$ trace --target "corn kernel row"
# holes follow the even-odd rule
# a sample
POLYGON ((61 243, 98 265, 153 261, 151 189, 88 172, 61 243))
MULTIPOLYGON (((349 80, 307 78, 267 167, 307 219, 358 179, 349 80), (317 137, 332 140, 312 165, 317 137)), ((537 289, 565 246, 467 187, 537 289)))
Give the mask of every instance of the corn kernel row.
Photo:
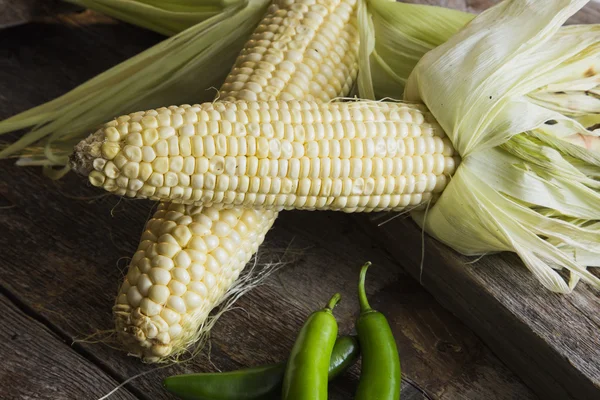
POLYGON ((238 58, 236 65, 221 89, 219 100, 229 101, 236 100, 313 100, 328 101, 338 96, 348 94, 357 74, 357 51, 352 47, 357 46, 358 32, 354 15, 357 0, 298 0, 283 2, 275 5, 257 28, 238 58))

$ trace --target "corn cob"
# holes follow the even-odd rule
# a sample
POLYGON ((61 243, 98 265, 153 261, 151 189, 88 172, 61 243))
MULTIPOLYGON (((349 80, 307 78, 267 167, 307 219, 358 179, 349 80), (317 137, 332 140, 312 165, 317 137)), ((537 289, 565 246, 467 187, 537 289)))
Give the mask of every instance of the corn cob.
MULTIPOLYGON (((214 207, 162 203, 146 226, 138 249, 131 261, 127 275, 118 295, 114 310, 117 331, 129 352, 151 362, 175 357, 197 338, 200 326, 214 306, 218 304, 263 240, 276 218, 276 212, 238 208, 224 210, 214 207)), ((356 0, 306 0, 297 2, 279 1, 274 4, 245 47, 219 93, 219 98, 228 100, 257 98, 269 100, 294 97, 315 100, 330 100, 335 97, 348 95, 357 73, 358 39, 355 17, 356 0)), ((180 128, 194 118, 189 105, 160 110, 170 115, 165 119, 161 119, 158 128, 142 134, 142 141, 165 130, 180 128)), ((102 162, 92 160, 96 150, 92 145, 97 133, 79 145, 75 165, 82 173, 81 166, 89 162, 97 166, 102 162)), ((136 117, 116 123, 121 136, 141 126, 136 117)), ((135 190, 137 183, 133 177, 127 185, 128 190, 135 190)), ((181 169, 191 168, 193 160, 188 157, 181 169)), ((143 159, 137 174, 140 179, 146 167, 143 159)))
POLYGON ((175 350, 183 350, 189 343, 194 341, 200 324, 205 320, 209 312, 238 277, 241 271, 260 245, 275 219, 275 213, 238 208, 224 210, 213 207, 197 207, 171 203, 161 203, 153 217, 148 221, 139 246, 133 257, 125 280, 120 289, 114 309, 117 332, 126 332, 121 338, 127 349, 149 361, 156 361, 171 354, 175 350))
POLYGON ((357 75, 358 61, 358 33, 355 13, 358 0, 281 0, 265 18, 240 54, 235 66, 223 85, 218 100, 230 101, 239 100, 313 100, 329 101, 336 97, 348 94, 357 75))
POLYGON ((89 174, 90 183, 121 195, 173 201, 190 204, 254 207, 273 210, 292 209, 359 211, 399 210, 424 203, 444 189, 458 162, 451 144, 431 115, 419 106, 400 103, 363 101, 330 103, 304 101, 240 102, 197 104, 188 108, 190 122, 177 129, 160 130, 148 140, 146 134, 156 125, 156 121, 168 118, 169 109, 129 115, 102 131, 95 142, 103 156, 93 161, 96 169, 89 174), (139 128, 124 135, 119 134, 122 126, 136 120, 139 128), (131 181, 135 181, 135 189, 131 188, 131 181))

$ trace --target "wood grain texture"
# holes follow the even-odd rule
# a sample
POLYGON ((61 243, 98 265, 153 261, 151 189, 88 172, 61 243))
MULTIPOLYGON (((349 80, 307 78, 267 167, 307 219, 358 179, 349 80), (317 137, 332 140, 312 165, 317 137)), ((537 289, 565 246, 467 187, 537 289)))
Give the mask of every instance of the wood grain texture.
MULTIPOLYGON (((462 256, 427 236, 425 240, 425 256, 423 269, 421 269, 422 232, 410 219, 398 218, 379 227, 381 219, 360 217, 374 238, 378 238, 413 277, 420 280, 422 284, 438 301, 464 321, 491 347, 498 356, 544 399, 600 399, 600 293, 581 283, 575 293, 567 296, 554 294, 547 291, 531 276, 517 257, 511 253, 485 257, 478 261, 462 256)), ((470 1, 466 0, 430 0, 428 4, 438 4, 471 12, 478 12, 498 2, 489 0, 470 1)), ((568 23, 600 23, 600 4, 591 3, 571 18, 568 23)))
POLYGON ((374 237, 382 237, 388 248, 402 264, 438 301, 464 321, 493 349, 496 354, 520 376, 544 399, 584 399, 597 398, 600 394, 600 338, 598 334, 600 327, 596 317, 600 304, 600 294, 583 285, 573 295, 565 296, 551 293, 539 285, 513 254, 503 254, 486 257, 472 264, 474 259, 461 256, 437 241, 427 236, 425 240, 426 257, 421 271, 421 230, 411 221, 398 219, 379 227, 371 221, 367 222, 374 237), (592 318, 582 316, 583 312, 588 313, 592 318))
POLYGON ((81 11, 81 8, 64 0, 0 0, 0 30, 36 21, 51 21, 53 17, 66 13, 71 13, 75 11, 81 11))
POLYGON ((57 1, 53 0, 46 1, 36 0, 21 0, 17 1, 11 0, 0 0, 0 29, 15 26, 29 22, 36 18, 47 14, 57 7, 57 1))
MULTIPOLYGON (((99 391, 109 391, 118 383, 92 362, 81 356, 47 328, 27 315, 19 309, 4 295, 0 293, 0 324, 4 327, 0 331, 0 352, 2 359, 0 366, 0 397, 7 400, 28 399, 90 399, 97 398, 88 389, 95 388, 99 391)), ((135 399, 138 398, 126 390, 121 390, 114 399, 135 399)))

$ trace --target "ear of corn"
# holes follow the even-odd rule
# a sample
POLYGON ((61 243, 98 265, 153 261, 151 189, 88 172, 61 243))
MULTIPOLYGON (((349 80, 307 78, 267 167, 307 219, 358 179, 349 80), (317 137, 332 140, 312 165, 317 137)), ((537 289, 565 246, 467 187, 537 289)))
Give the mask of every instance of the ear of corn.
MULTIPOLYGON (((220 85, 227 69, 268 6, 269 0, 238 1, 234 0, 189 2, 184 0, 169 1, 127 0, 70 0, 76 3, 108 14, 117 18, 163 33, 177 35, 118 65, 86 82, 58 98, 0 122, 0 134, 23 129, 30 129, 14 143, 0 144, 0 159, 18 157, 17 166, 43 166, 46 176, 57 179, 69 171, 68 157, 74 146, 101 123, 122 113, 153 108, 168 104, 176 104, 209 100, 211 95, 207 89, 220 85), (52 166, 66 166, 61 171, 52 166), (214 16, 206 19, 214 11, 214 16)), ((442 43, 473 16, 446 8, 384 1, 369 1, 370 11, 376 6, 377 14, 374 18, 374 28, 377 34, 376 53, 371 59, 377 98, 388 97, 399 98, 406 78, 418 60, 425 52, 442 43)), ((339 73, 339 64, 330 64, 334 73, 339 73)), ((338 63, 337 57, 328 62, 338 63)), ((311 80, 311 85, 319 84, 311 80)))
MULTIPOLYGON (((198 207, 163 202, 153 217, 146 225, 141 242, 130 264, 127 276, 120 290, 114 309, 117 330, 128 351, 150 362, 176 358, 202 334, 208 313, 219 304, 248 261, 257 250, 277 216, 273 211, 236 208, 224 211, 219 207, 198 207)), ((355 0, 303 0, 298 2, 276 0, 238 58, 220 93, 219 98, 257 97, 273 100, 283 97, 291 97, 329 100, 334 97, 347 95, 357 74, 357 32, 355 18, 355 0)), ((154 115, 161 126, 131 137, 130 142, 151 140, 154 136, 197 120, 190 106, 165 108, 162 116, 154 115)), ((145 177, 147 164, 139 163, 136 177, 127 182, 127 187, 136 187, 135 179, 145 177)), ((181 171, 193 171, 196 167, 193 157, 182 158, 181 171)), ((127 130, 141 125, 137 119, 128 121, 127 130)), ((94 136, 80 145, 90 150, 94 136)), ((136 168, 132 166, 124 168, 131 173, 136 168)), ((141 150, 149 157, 149 147, 141 150)))
MULTIPOLYGON (((469 40, 469 36, 479 33, 471 31, 479 23, 478 32, 486 36, 499 27, 494 26, 501 19, 491 11, 483 20, 475 21, 455 37, 454 42, 438 52, 434 51, 426 56, 417 67, 417 72, 409 80, 407 93, 411 100, 421 100, 433 108, 437 120, 446 130, 459 154, 467 156, 437 204, 426 212, 418 210, 411 214, 431 234, 465 254, 485 254, 491 251, 516 251, 542 284, 554 291, 569 292, 581 278, 599 287, 600 281, 586 269, 587 265, 599 265, 598 254, 600 254, 597 204, 600 204, 598 192, 598 158, 575 146, 563 146, 562 150, 559 141, 563 135, 556 135, 557 130, 547 132, 538 126, 545 121, 554 121, 554 117, 560 118, 558 125, 574 135, 586 134, 584 127, 578 121, 587 120, 590 115, 573 112, 577 119, 571 120, 553 110, 541 110, 537 107, 531 107, 524 98, 536 86, 528 78, 527 68, 515 68, 530 87, 517 95, 512 91, 520 86, 506 79, 510 75, 505 64, 520 62, 520 52, 530 52, 532 47, 517 43, 516 46, 509 42, 506 47, 514 46, 510 53, 515 56, 496 65, 488 61, 485 65, 488 69, 481 68, 476 70, 479 81, 469 75, 469 79, 447 79, 473 73, 468 67, 456 70, 460 62, 472 62, 468 58, 482 48, 466 51, 461 55, 457 47, 462 42, 473 45, 488 42, 487 40, 469 40), (570 279, 567 283, 552 269, 557 267, 569 269, 570 279), (521 118, 518 112, 524 104, 530 112, 521 118), (462 91, 461 102, 446 101, 462 91), (531 115, 537 114, 537 122, 532 124, 531 115), (458 113, 456 110, 467 107, 466 113, 458 113), (481 74, 488 73, 495 77, 481 77, 481 74), (492 82, 491 88, 479 83, 492 82), (511 109, 502 109, 509 104, 511 109), (455 56, 448 60, 448 54, 455 56), (473 110, 480 110, 472 116, 473 110), (500 84, 508 85, 510 90, 500 84), (518 99, 521 103, 516 103, 513 100, 518 99)), ((399 201, 396 206, 387 207, 394 202, 372 192, 364 193, 366 187, 369 191, 379 187, 375 178, 367 184, 373 171, 389 171, 390 169, 384 164, 382 168, 372 168, 377 158, 369 149, 378 147, 365 139, 379 138, 377 129, 367 127, 369 122, 382 122, 366 118, 360 108, 357 114, 343 121, 351 122, 350 127, 343 126, 343 135, 351 135, 352 143, 348 138, 339 137, 340 156, 342 154, 342 141, 346 139, 349 159, 363 158, 366 153, 370 162, 356 161, 356 182, 349 176, 349 184, 322 184, 319 174, 321 173, 321 159, 330 156, 326 151, 337 145, 320 143, 303 147, 304 154, 296 153, 293 144, 289 159, 293 159, 294 155, 300 159, 310 152, 313 156, 308 163, 300 161, 300 167, 296 170, 287 168, 285 176, 278 176, 280 170, 279 160, 284 148, 283 140, 295 141, 295 126, 301 126, 305 136, 302 139, 305 140, 308 125, 323 124, 323 137, 320 128, 308 128, 309 139, 320 138, 320 140, 336 138, 327 136, 333 128, 324 128, 323 120, 318 120, 331 111, 313 103, 285 103, 294 104, 290 117, 279 115, 284 103, 272 102, 271 88, 254 72, 253 67, 272 72, 277 70, 259 67, 268 46, 252 45, 259 49, 260 59, 244 59, 240 62, 249 62, 245 71, 240 65, 237 78, 228 79, 223 98, 231 101, 243 97, 246 103, 228 103, 229 104, 180 107, 185 110, 181 114, 191 111, 189 116, 194 121, 189 124, 171 124, 170 114, 164 109, 139 115, 126 116, 106 127, 81 148, 91 154, 91 159, 80 157, 76 164, 88 171, 93 170, 91 181, 103 186, 110 178, 115 180, 116 191, 125 190, 125 195, 154 196, 158 191, 159 195, 185 202, 186 189, 172 189, 178 187, 182 180, 185 184, 186 178, 176 174, 184 170, 179 170, 180 158, 192 157, 194 173, 188 176, 191 186, 190 199, 194 196, 194 189, 201 191, 200 200, 222 205, 224 199, 233 198, 228 204, 232 206, 237 204, 276 208, 299 206, 301 208, 316 209, 342 209, 348 211, 356 210, 398 209, 405 206, 399 201), (230 152, 239 152, 242 145, 228 141, 235 138, 234 123, 250 135, 246 137, 245 149, 248 150, 254 137, 254 154, 244 158, 257 157, 259 153, 268 161, 244 164, 247 173, 247 166, 252 164, 252 172, 257 169, 252 184, 232 196, 227 194, 232 181, 236 181, 235 191, 240 181, 231 178, 238 175, 227 169, 226 157, 236 157, 236 167, 238 164, 237 156, 230 152), (155 158, 168 157, 166 166, 160 161, 159 170, 165 171, 161 181, 159 177, 153 185, 154 191, 148 189, 148 194, 140 193, 150 177, 131 189, 129 179, 139 179, 139 170, 136 175, 136 166, 126 167, 131 162, 140 164, 144 162, 143 146, 152 147, 159 139, 167 139, 165 156, 156 153, 165 150, 164 144, 162 148, 152 149, 155 158), (163 127, 168 128, 165 138, 157 138, 150 146, 145 144, 141 136, 141 145, 135 134, 158 128, 159 113, 168 114, 170 122, 163 127), (298 175, 297 183, 283 184, 282 181, 273 184, 274 178, 288 179, 288 171, 298 175), (113 148, 104 154, 102 148, 105 139, 112 135, 119 138, 107 147, 113 148), (133 143, 128 143, 129 124, 135 117, 140 119, 132 122, 138 124, 133 131, 133 143), (194 153, 193 138, 202 137, 202 151, 194 153), (117 167, 110 170, 114 172, 115 179, 106 174, 105 168, 111 162, 117 167), (294 196, 292 204, 287 204, 276 196, 281 193, 286 199, 294 196), (284 134, 276 137, 278 123, 284 124, 284 134), (217 179, 215 171, 225 171, 227 179, 217 179), (230 120, 224 113, 233 113, 242 118, 230 120), (296 200, 300 197, 314 196, 314 204, 307 198, 299 203, 296 200), (127 154, 126 147, 138 145, 140 154, 134 149, 127 154), (270 147, 271 139, 281 140, 278 146, 270 147), (196 182, 198 188, 193 188, 192 175, 198 175, 196 182), (305 116, 304 111, 319 110, 316 117, 310 112, 305 116), (343 205, 335 202, 337 197, 346 199, 343 205), (271 115, 271 105, 277 110, 277 117, 271 115), (302 183, 300 176, 305 171, 309 172, 302 183), (117 130, 121 125, 127 125, 124 133, 117 130), (250 77, 260 80, 256 87, 250 77), (318 159, 318 169, 311 159, 318 159), (286 125, 292 133, 286 136, 286 125), (213 139, 223 133, 224 139, 213 139), (246 107, 240 115, 238 107, 246 107), (357 129, 357 124, 362 124, 365 128, 357 129), (361 191, 359 193, 352 193, 353 188, 361 191), (166 173, 173 172, 177 179, 166 173), (192 125, 191 128, 183 128, 184 125, 192 125), (203 167, 196 171, 197 164, 203 167), (119 161, 116 156, 123 153, 119 161), (361 198, 360 195, 368 196, 368 199, 361 198), (333 190, 338 187, 339 195, 333 190), (354 195, 357 199, 347 200, 354 195), (254 124, 261 124, 258 130, 254 124), (262 145, 259 146, 262 131, 262 145), (361 176, 366 169, 367 176, 361 176), (277 166, 271 160, 277 160, 277 166)), ((186 329, 174 329, 175 332, 181 332, 181 338, 168 337, 178 346, 165 349, 163 343, 150 338, 158 335, 152 328, 140 328, 144 336, 141 339, 132 339, 136 346, 144 349, 138 353, 150 360, 177 353, 181 343, 186 343, 194 336, 188 324, 178 324, 186 329)), ((532 57, 538 63, 550 62, 549 55, 557 55, 550 60, 557 63, 559 58, 568 63, 568 58, 559 52, 570 52, 570 55, 585 50, 591 35, 584 34, 569 46, 557 42, 550 46, 537 46, 537 50, 545 48, 544 57, 532 57)), ((565 18, 569 11, 563 11, 557 1, 552 0, 548 10, 537 10, 545 19, 539 26, 528 31, 532 36, 531 43, 542 43, 541 37, 550 37, 551 35, 538 35, 535 30, 549 32, 556 28, 556 23, 565 18)), ((443 164, 445 173, 439 182, 447 181, 447 176, 453 172, 457 160, 444 157, 444 162, 434 163, 432 170, 443 164)), ((532 1, 526 7, 511 9, 517 2, 508 2, 499 7, 508 7, 503 10, 526 14, 537 7, 532 1)), ((132 307, 124 291, 118 298, 124 300, 128 321, 148 321, 142 318, 132 317, 132 307)), ((560 109, 563 104, 544 95, 537 99, 541 106, 560 109)), ((403 141, 404 150, 409 149, 412 143, 413 151, 419 147, 415 138, 420 140, 428 135, 417 134, 411 137, 412 141, 403 141)), ((385 186, 388 181, 387 174, 381 182, 392 196, 397 188, 396 180, 401 180, 403 176, 389 175, 394 178, 394 185, 385 186)), ((441 130, 424 116, 425 123, 429 123, 434 133, 432 136, 441 138, 441 130)), ((413 203, 417 204, 425 198, 434 198, 435 188, 421 195, 420 200, 413 203)), ((428 155, 440 153, 422 153, 421 165, 430 165, 428 155)), ((531 12, 528 18, 523 18, 523 23, 516 25, 529 28, 529 20, 535 20, 531 12)), ((375 57, 381 56, 376 47, 365 46, 375 57)), ((378 58, 379 66, 387 72, 394 71, 378 58)), ((494 47, 484 49, 487 55, 495 56, 494 47)), ((584 3, 574 1, 569 6, 571 10, 584 3)), ((133 333, 130 322, 122 326, 133 333)), ((149 300, 144 305, 150 309, 155 305, 149 300)), ((168 302, 160 306, 163 309, 171 309, 168 302)), ((407 124, 408 121, 401 118, 394 122, 407 124)), ((376 96, 376 89, 367 89, 371 95, 376 96)), ((418 165, 419 161, 412 160, 411 169, 418 165)), ((423 120, 416 129, 423 131, 423 120)), ((183 206, 182 210, 191 210, 192 206, 183 206)), ((189 314, 181 314, 182 319, 189 318, 189 314)), ((381 156, 386 158, 389 146, 381 156)), ((188 253, 181 245, 178 251, 188 253)), ((366 36, 377 34, 372 29, 366 36)), ((502 34, 496 36, 505 38, 511 35, 502 34)), ((402 147, 397 141, 394 148, 402 147)), ((153 155, 147 150, 148 159, 153 155)), ((396 80, 400 75, 391 75, 396 80)), ((415 118, 411 113, 411 124, 415 118)), ((445 157, 454 155, 441 153, 445 157)), ((403 173, 405 160, 402 158, 403 173)), ((127 293, 131 288, 125 285, 127 293)), ((158 312, 156 308, 148 313, 158 312)), ((171 220, 161 223, 169 224, 171 220)))
POLYGON ((216 207, 198 207, 162 202, 154 215, 147 223, 138 248, 132 259, 124 282, 121 287, 113 311, 115 316, 117 332, 129 352, 142 357, 146 361, 158 361, 166 357, 177 355, 195 341, 201 333, 199 329, 211 310, 220 302, 226 290, 231 287, 248 261, 257 250, 275 219, 275 212, 240 209, 223 210, 216 207))
POLYGON ((276 2, 269 15, 264 19, 242 51, 232 71, 223 85, 218 100, 222 101, 243 100, 315 100, 328 101, 336 97, 349 93, 357 73, 357 30, 355 18, 355 10, 356 0, 301 0, 276 2))
POLYGON ((193 204, 251 207, 276 210, 291 209, 366 211, 398 210, 426 202, 444 189, 457 164, 452 145, 431 115, 420 107, 400 103, 363 101, 332 103, 318 103, 307 101, 209 103, 186 107, 180 124, 173 126, 174 109, 162 109, 121 117, 92 137, 83 154, 99 154, 90 164, 94 169, 89 175, 90 182, 116 194, 193 204))

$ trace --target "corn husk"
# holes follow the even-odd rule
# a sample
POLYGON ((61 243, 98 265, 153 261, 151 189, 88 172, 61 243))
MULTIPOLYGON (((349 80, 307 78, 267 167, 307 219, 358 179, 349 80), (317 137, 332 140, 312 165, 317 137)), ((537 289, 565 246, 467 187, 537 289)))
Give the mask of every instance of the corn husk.
POLYGON ((111 17, 169 36, 174 35, 210 18, 220 14, 229 7, 242 4, 243 0, 113 0, 64 0, 71 3, 100 12, 111 17))
POLYGON ((474 18, 473 14, 436 6, 400 3, 393 0, 370 0, 366 2, 360 2, 358 11, 361 40, 361 56, 360 73, 358 81, 361 96, 370 99, 392 98, 397 99, 402 97, 408 77, 421 58, 429 51, 442 44, 474 18))
MULTIPOLYGON (((481 255, 502 251, 516 252, 536 278, 547 288, 555 292, 569 293, 581 279, 600 288, 600 280, 586 268, 600 265, 600 153, 594 152, 598 142, 598 132, 594 126, 600 105, 597 95, 600 29, 597 25, 560 27, 568 18, 588 2, 581 0, 550 0, 542 2, 511 0, 501 3, 476 17, 448 41, 424 55, 413 70, 406 84, 404 100, 425 103, 445 131, 462 158, 462 162, 439 200, 426 211, 413 212, 412 216, 430 234, 463 254, 481 255), (568 272, 566 281, 559 270, 568 272)), ((361 34, 376 36, 366 17, 373 18, 382 0, 368 0, 361 26, 361 34)), ((375 78, 363 77, 363 86, 368 94, 377 96, 375 78)))
MULTIPOLYGON (((386 0, 370 0, 362 3, 358 14, 361 33, 361 67, 359 85, 361 97, 376 99, 391 97, 426 103, 446 131, 463 160, 445 193, 427 212, 413 212, 413 217, 433 236, 466 255, 479 255, 499 251, 515 251, 546 288, 567 294, 580 279, 600 287, 600 281, 586 267, 600 265, 599 233, 600 225, 599 195, 600 161, 594 150, 600 149, 598 70, 599 26, 559 27, 587 1, 553 0, 541 3, 522 0, 505 1, 474 19, 472 15, 436 7, 398 3, 386 0), (570 277, 566 282, 556 270, 567 269, 570 277)), ((242 45, 268 5, 265 1, 229 5, 217 14, 99 76, 58 99, 0 123, 0 133, 33 126, 33 130, 0 153, 0 157, 21 153, 20 165, 64 165, 71 146, 100 123, 116 114, 168 104, 199 101, 202 90, 219 83, 242 45), (198 70, 208 71, 200 77, 198 70)), ((137 23, 158 31, 163 28, 144 24, 143 17, 137 23)), ((126 2, 96 1, 107 6, 126 2)), ((164 2, 146 0, 156 6, 164 2)))
POLYGON ((18 165, 40 165, 46 167, 45 172, 53 178, 58 178, 68 171, 68 166, 56 172, 51 166, 66 166, 73 146, 104 122, 121 114, 173 104, 191 103, 212 100, 216 90, 209 89, 219 87, 233 64, 239 52, 269 5, 269 0, 252 0, 227 7, 220 13, 181 32, 93 78, 58 98, 0 122, 0 134, 22 129, 31 129, 14 142, 7 145, 0 151, 0 158, 19 156, 18 165))

